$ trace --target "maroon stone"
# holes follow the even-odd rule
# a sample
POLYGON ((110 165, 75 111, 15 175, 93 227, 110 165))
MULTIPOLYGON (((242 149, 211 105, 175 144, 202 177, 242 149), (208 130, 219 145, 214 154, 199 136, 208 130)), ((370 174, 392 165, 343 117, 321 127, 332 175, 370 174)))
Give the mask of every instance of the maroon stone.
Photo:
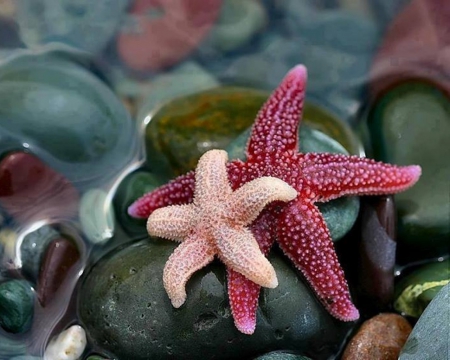
POLYGON ((74 243, 64 238, 59 238, 50 243, 46 251, 40 270, 39 279, 37 285, 37 292, 38 298, 42 306, 45 307, 51 301, 63 282, 65 281, 69 272, 78 261, 80 258, 80 254, 74 243))
POLYGON ((65 218, 72 217, 77 214, 79 198, 78 192, 68 180, 53 170, 38 158, 32 154, 21 152, 13 152, 4 157, 0 163, 0 205, 17 221, 21 223, 29 223, 33 221, 54 218, 65 218))
POLYGON ((374 62, 371 72, 372 96, 377 97, 381 92, 406 79, 417 78, 426 80, 436 83, 445 91, 450 94, 450 2, 446 0, 413 0, 399 15, 393 22, 387 33, 374 62))

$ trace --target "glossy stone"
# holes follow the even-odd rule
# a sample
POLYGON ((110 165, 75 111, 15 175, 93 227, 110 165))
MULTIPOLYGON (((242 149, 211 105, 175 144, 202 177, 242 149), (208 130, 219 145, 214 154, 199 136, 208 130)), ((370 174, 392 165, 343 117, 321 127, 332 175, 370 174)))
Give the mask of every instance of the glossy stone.
POLYGON ((85 235, 89 241, 95 244, 101 244, 111 239, 114 234, 114 221, 112 205, 107 193, 101 189, 94 188, 89 190, 83 194, 80 202, 79 213, 79 219, 85 235))
POLYGON ((107 182, 132 161, 139 145, 135 140, 136 129, 127 112, 121 103, 107 86, 82 66, 89 67, 90 63, 86 54, 66 47, 53 45, 35 51, 27 50, 17 50, 0 64, 0 80, 2 84, 0 91, 0 157, 11 151, 23 150, 34 154, 73 183, 82 186, 89 182, 107 182))
MULTIPOLYGON (((357 218, 359 211, 359 197, 343 197, 326 203, 319 203, 318 205, 321 212, 330 231, 333 242, 341 239, 353 226, 357 218)), ((299 147, 301 152, 325 152, 349 154, 339 143, 320 131, 316 130, 305 124, 299 128, 299 147)), ((227 150, 230 159, 238 159, 245 160, 245 149, 250 133, 250 129, 248 129, 227 146, 227 150)))
POLYGON ((401 352, 399 360, 417 360, 428 359, 433 360, 448 359, 450 355, 450 348, 448 340, 448 335, 450 332, 450 323, 448 320, 450 316, 450 284, 442 288, 420 317, 401 352))
POLYGON ((275 351, 256 357, 258 358, 254 358, 254 360, 310 360, 310 358, 304 356, 282 351, 275 351))
POLYGON ((395 287, 395 299, 394 306, 396 310, 412 317, 419 317, 435 296, 450 280, 450 259, 442 261, 428 264, 420 267, 404 277, 395 287))
POLYGON ((0 333, 0 359, 11 360, 15 356, 22 355, 26 354, 27 350, 27 346, 22 340, 18 340, 14 338, 8 336, 8 337, 0 333))
POLYGON ((396 360, 412 329, 407 320, 396 314, 386 313, 382 313, 364 322, 356 334, 351 340, 347 346, 342 356, 342 360, 378 359, 385 360, 396 360))
POLYGON ((135 0, 132 5, 129 16, 117 38, 117 50, 121 58, 127 66, 134 70, 141 71, 156 71, 174 65, 194 51, 202 39, 207 35, 218 16, 220 10, 221 0, 208 0, 200 2, 193 0, 186 1, 182 0, 169 1, 165 0, 152 1, 146 0, 135 0))
POLYGON ((144 170, 140 170, 130 174, 121 182, 113 199, 115 215, 119 223, 130 237, 134 239, 139 238, 143 238, 147 236, 146 223, 147 219, 136 219, 128 215, 127 209, 133 202, 146 193, 152 191, 164 183, 158 181, 154 175, 144 170))
POLYGON ((222 52, 226 52, 235 50, 245 45, 252 40, 257 33, 263 30, 266 25, 268 20, 266 11, 260 0, 250 0, 246 1, 234 0, 223 0, 219 17, 206 41, 206 46, 222 52))
POLYGON ((444 194, 448 194, 448 180, 450 176, 450 168, 448 160, 450 156, 450 148, 447 143, 450 136, 450 102, 448 96, 432 85, 421 82, 411 81, 398 86, 393 89, 380 98, 369 114, 368 123, 375 158, 383 161, 400 165, 419 164, 422 168, 422 175, 420 181, 412 188, 404 192, 397 194, 395 198, 399 216, 398 241, 402 256, 423 257, 448 253, 448 239, 450 235, 450 223, 448 219, 448 199, 444 194))
POLYGON ((76 246, 70 241, 64 238, 60 238, 51 242, 48 247, 41 266, 37 288, 37 292, 38 298, 42 306, 44 307, 53 300, 55 295, 60 287, 67 277, 70 271, 80 258, 80 254, 76 246))
POLYGON ((34 294, 28 282, 21 280, 11 280, 0 284, 0 324, 2 328, 8 332, 15 333, 21 333, 25 332, 30 328, 34 310, 34 294))
POLYGON ((0 230, 0 253, 4 258, 4 263, 9 262, 14 260, 15 254, 15 248, 18 237, 18 233, 11 228, 6 227, 0 230))
POLYGON ((380 197, 373 197, 364 199, 361 212, 361 235, 359 243, 359 267, 357 271, 359 284, 358 288, 362 296, 361 306, 371 313, 376 313, 388 309, 391 305, 394 295, 394 270, 396 262, 396 251, 397 245, 395 241, 395 229, 396 215, 395 208, 392 196, 384 196, 380 197))
POLYGON ((100 53, 113 36, 124 16, 126 7, 128 4, 128 0, 112 0, 84 1, 58 0, 54 1, 42 0, 18 0, 17 13, 17 20, 20 26, 21 35, 24 42, 30 47, 54 41, 62 42, 93 53, 100 53))
POLYGON ((22 266, 22 272, 28 279, 35 283, 38 278, 40 266, 46 250, 50 242, 62 236, 50 225, 44 225, 24 236, 21 244, 19 253, 22 266))
POLYGON ((49 343, 45 351, 44 356, 45 360, 75 360, 79 360, 84 351, 87 343, 86 334, 84 330, 81 326, 77 325, 73 325, 62 332, 58 335, 53 338, 49 343))
POLYGON ((89 356, 86 360, 105 360, 106 358, 96 355, 91 355, 93 356, 89 356))
POLYGON ((169 241, 153 239, 126 247, 107 256, 96 265, 83 281, 78 301, 80 318, 93 344, 113 353, 117 358, 149 359, 163 359, 181 354, 187 358, 217 359, 248 358, 279 348, 314 354, 320 359, 334 356, 351 325, 332 318, 287 263, 277 255, 269 257, 277 273, 279 286, 272 290, 263 289, 257 314, 256 332, 251 336, 240 333, 234 326, 227 299, 225 269, 223 265, 215 263, 195 273, 187 284, 187 301, 179 310, 173 308, 162 284, 162 273, 164 265, 176 245, 169 241))
POLYGON ((71 218, 76 214, 78 202, 78 192, 66 178, 56 172, 34 155, 22 152, 14 152, 5 156, 0 162, 0 205, 17 221, 23 223, 39 220, 44 220, 54 218, 71 218))

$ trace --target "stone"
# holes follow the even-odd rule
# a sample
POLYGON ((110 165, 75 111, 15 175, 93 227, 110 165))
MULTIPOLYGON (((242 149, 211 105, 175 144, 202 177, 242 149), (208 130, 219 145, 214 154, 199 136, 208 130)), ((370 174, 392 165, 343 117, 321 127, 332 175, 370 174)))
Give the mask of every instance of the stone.
POLYGON ((133 202, 146 193, 152 191, 161 185, 163 185, 163 183, 157 180, 156 176, 144 170, 138 170, 126 176, 119 186, 114 196, 113 201, 116 218, 127 234, 133 239, 141 239, 147 237, 146 223, 147 219, 138 219, 131 217, 128 213, 127 209, 133 202))
POLYGON ((40 266, 46 250, 51 241, 55 240, 61 236, 51 225, 44 225, 25 235, 20 245, 19 256, 22 266, 22 273, 31 281, 35 284, 38 278, 40 266))
POLYGON ((219 15, 221 0, 210 0, 199 2, 192 0, 159 1, 138 0, 134 1, 127 18, 117 37, 117 50, 123 62, 130 68, 137 71, 157 71, 175 65, 195 50, 198 45, 207 35, 219 15))
MULTIPOLYGON (((14 260, 15 256, 15 249, 18 237, 18 233, 11 228, 5 227, 0 230, 0 253, 4 258, 4 262, 10 262, 14 260)), ((1 256, 0 259, 1 261, 1 256)))
POLYGON ((87 343, 86 334, 84 330, 81 326, 77 325, 73 325, 62 332, 57 336, 52 339, 49 343, 45 351, 44 356, 44 360, 78 360, 84 352, 87 343))
POLYGON ((447 160, 450 156, 450 148, 447 143, 450 136, 450 100, 442 91, 430 84, 418 81, 405 82, 389 91, 374 104, 368 116, 367 127, 371 134, 372 156, 378 160, 400 165, 417 164, 422 167, 422 175, 420 181, 412 188, 395 196, 398 215, 398 242, 400 261, 416 260, 448 253, 448 239, 450 235, 450 223, 448 219, 448 199, 444 194, 448 194, 448 180, 450 176, 450 166, 447 160))
POLYGON ((93 69, 86 54, 67 47, 53 44, 36 50, 17 49, 0 64, 0 80, 2 84, 0 91, 0 156, 10 152, 22 150, 35 155, 74 184, 85 186, 89 183, 111 182, 114 177, 134 160, 139 145, 136 139, 136 126, 120 101, 104 83, 85 68, 93 69))
POLYGON ((345 350, 342 356, 342 360, 378 359, 383 360, 397 360, 400 352, 408 337, 411 332, 412 328, 408 321, 399 315, 390 313, 382 313, 364 322, 354 337, 350 341, 345 350))
POLYGON ((150 82, 150 89, 143 91, 140 95, 141 99, 137 105, 139 109, 137 117, 140 121, 144 121, 148 115, 155 112, 161 106, 176 98, 216 87, 219 85, 218 81, 209 73, 196 62, 184 62, 184 63, 170 71, 170 73, 163 74, 156 77, 150 82))
POLYGON ((89 356, 86 360, 105 360, 106 358, 96 355, 91 355, 93 356, 89 356))
POLYGON ((82 196, 79 209, 79 217, 82 228, 87 239, 94 244, 100 244, 104 243, 113 237, 114 233, 114 220, 111 200, 103 189, 93 188, 85 192, 82 196))
POLYGON ((398 311, 403 313, 409 316, 418 318, 437 294, 446 284, 450 282, 450 259, 436 262, 421 266, 402 278, 397 284, 395 288, 395 297, 394 308, 398 311))
POLYGON ((269 351, 281 348, 326 358, 335 356, 352 324, 345 323, 332 318, 321 305, 287 262, 276 254, 270 255, 270 261, 276 269, 279 285, 276 289, 263 289, 257 313, 256 332, 251 337, 241 333, 234 326, 227 299, 225 268, 216 262, 195 273, 187 284, 187 301, 180 309, 173 308, 163 287, 162 278, 163 267, 176 245, 169 241, 152 239, 139 243, 135 243, 105 256, 83 279, 78 298, 79 316, 93 345, 119 358, 146 359, 165 359, 169 356, 182 356, 192 359, 211 359, 250 358, 269 351))
POLYGON ((128 4, 128 0, 99 0, 94 2, 88 1, 80 1, 74 2, 70 0, 57 1, 39 0, 30 1, 24 0, 19 0, 17 8, 17 19, 23 41, 29 47, 33 47, 50 42, 60 42, 71 45, 95 54, 99 53, 104 49, 115 33, 124 17, 126 8, 128 4))
POLYGON ((27 331, 30 327, 34 312, 34 295, 30 285, 25 280, 11 280, 0 284, 0 324, 2 328, 8 332, 15 333, 22 333, 27 331))
MULTIPOLYGON (((326 203, 319 203, 318 206, 330 231, 333 241, 339 240, 348 233, 355 223, 359 212, 359 197, 350 196, 333 200, 326 203)), ((300 127, 299 132, 299 147, 301 152, 325 152, 349 154, 339 143, 320 131, 312 129, 307 121, 306 124, 300 127)), ((250 129, 247 129, 226 148, 230 159, 238 159, 245 160, 245 149, 250 133, 250 129)), ((324 124, 319 123, 319 127, 324 124)), ((306 117, 306 108, 305 110, 305 119, 306 117)))
POLYGON ((0 333, 0 359, 10 360, 16 356, 26 354, 27 350, 27 344, 23 340, 19 340, 14 338, 8 337, 0 333))
POLYGON ((397 245, 395 239, 396 233, 395 229, 396 215, 394 201, 392 196, 381 196, 375 197, 365 198, 362 206, 361 215, 361 235, 359 243, 359 267, 357 271, 358 277, 359 289, 361 296, 360 307, 365 308, 367 313, 376 313, 387 310, 391 306, 394 295, 394 277, 396 261, 396 249, 397 245))
POLYGON ((391 88, 403 82, 418 79, 437 84, 441 88, 449 94, 450 90, 449 69, 448 64, 450 60, 450 36, 448 36, 450 29, 448 19, 450 15, 450 8, 446 0, 399 0, 395 1, 383 0, 372 0, 375 4, 379 3, 396 11, 401 10, 397 17, 391 23, 378 50, 373 62, 370 74, 371 81, 370 86, 372 100, 376 101, 378 97, 391 88))
POLYGON ((450 323, 448 320, 450 316, 450 284, 446 284, 439 292, 423 313, 414 327, 412 332, 408 338, 400 354, 399 360, 419 360, 423 359, 436 360, 446 359, 450 358, 450 348, 448 338, 450 331, 450 323))
POLYGON ((21 356, 17 356, 10 359, 11 360, 42 360, 42 358, 41 357, 37 357, 28 355, 19 355, 21 356))
POLYGON ((70 182, 63 176, 52 169, 37 157, 29 153, 21 152, 12 152, 5 156, 0 162, 0 205, 18 222, 24 224, 39 220, 58 219, 70 219, 77 213, 78 199, 78 192, 70 182))
POLYGON ((390 25, 392 21, 396 16, 400 12, 404 6, 411 2, 411 0, 368 0, 369 5, 373 10, 376 15, 377 20, 381 23, 386 26, 390 25))
POLYGON ((76 246, 70 241, 64 238, 59 238, 50 243, 45 253, 40 270, 36 291, 40 304, 44 307, 52 301, 59 288, 66 279, 69 273, 80 258, 80 253, 76 246))
POLYGON ((260 0, 250 0, 246 1, 234 0, 223 0, 222 6, 218 20, 215 24, 210 33, 203 46, 210 47, 215 50, 222 52, 228 52, 236 50, 246 45, 253 39, 255 35, 262 31, 266 26, 268 21, 268 17, 265 9, 260 0))
POLYGON ((311 359, 302 355, 297 355, 292 353, 281 351, 275 351, 256 357, 258 358, 254 358, 254 360, 309 360, 311 359))

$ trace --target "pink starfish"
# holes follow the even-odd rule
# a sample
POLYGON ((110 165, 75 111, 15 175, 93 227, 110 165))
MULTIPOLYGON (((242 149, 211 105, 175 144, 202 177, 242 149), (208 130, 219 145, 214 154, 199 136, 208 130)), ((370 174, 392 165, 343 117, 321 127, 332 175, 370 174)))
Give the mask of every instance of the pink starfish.
MULTIPOLYGON (((370 195, 394 193, 407 189, 417 181, 421 173, 420 166, 395 166, 360 157, 322 153, 298 153, 298 131, 301 116, 307 75, 305 67, 299 64, 289 72, 261 109, 253 126, 246 152, 247 161, 234 160, 227 165, 229 179, 234 191, 246 183, 262 176, 277 177, 292 186, 298 193, 297 198, 287 204, 275 204, 268 206, 252 224, 250 228, 263 253, 267 255, 276 239, 282 250, 303 274, 329 313, 342 321, 352 321, 359 318, 359 313, 351 301, 348 286, 336 255, 329 231, 319 210, 314 203, 327 201, 346 195, 370 195)), ((236 326, 242 333, 253 334, 256 322, 256 311, 260 287, 235 271, 227 268, 230 305, 236 326)), ((194 191, 194 173, 190 172, 145 195, 132 204, 128 211, 131 216, 146 218, 156 209, 170 205, 192 203, 194 191)))

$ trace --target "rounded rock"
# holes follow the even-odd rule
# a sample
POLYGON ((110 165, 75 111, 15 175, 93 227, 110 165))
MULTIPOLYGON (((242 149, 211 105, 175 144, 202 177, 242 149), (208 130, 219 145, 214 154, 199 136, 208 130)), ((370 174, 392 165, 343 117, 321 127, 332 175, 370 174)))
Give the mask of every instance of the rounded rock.
POLYGON ((21 333, 25 332, 30 328, 34 310, 34 295, 30 285, 25 280, 11 280, 0 284, 0 325, 7 331, 13 333, 21 333))
POLYGON ((86 334, 84 330, 80 325, 74 325, 69 328, 65 330, 58 335, 50 341, 45 351, 44 356, 44 360, 78 360, 81 356, 85 349, 87 343, 86 334))

